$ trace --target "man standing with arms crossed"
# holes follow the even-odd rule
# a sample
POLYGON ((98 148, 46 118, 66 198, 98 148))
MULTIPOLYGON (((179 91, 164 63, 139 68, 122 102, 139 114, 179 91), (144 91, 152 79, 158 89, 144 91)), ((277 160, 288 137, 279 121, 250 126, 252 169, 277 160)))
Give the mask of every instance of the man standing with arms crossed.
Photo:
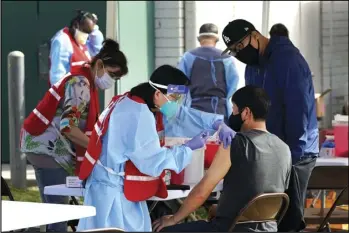
POLYGON ((247 65, 245 72, 245 81, 246 85, 255 85, 264 88, 270 97, 271 101, 271 106, 267 121, 267 130, 275 134, 289 146, 291 151, 293 166, 289 189, 286 193, 291 197, 290 206, 284 218, 279 227, 278 231, 299 231, 305 228, 305 223, 303 217, 307 186, 312 171, 315 165, 319 150, 318 145, 318 129, 316 115, 316 106, 311 72, 307 63, 299 51, 287 37, 273 36, 269 39, 259 33, 251 23, 242 19, 238 19, 230 22, 223 30, 222 36, 227 48, 223 53, 227 53, 234 56, 239 60, 247 65))

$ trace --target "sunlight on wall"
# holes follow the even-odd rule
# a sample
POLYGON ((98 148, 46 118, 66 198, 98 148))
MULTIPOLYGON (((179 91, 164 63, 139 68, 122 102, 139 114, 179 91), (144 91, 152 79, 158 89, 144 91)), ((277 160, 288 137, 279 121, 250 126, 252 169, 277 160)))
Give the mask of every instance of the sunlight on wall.
MULTIPOLYGON (((261 30, 262 22, 262 1, 244 2, 246 1, 196 1, 196 26, 195 30, 197 34, 198 33, 200 26, 205 23, 213 23, 217 25, 219 29, 219 34, 221 38, 222 29, 231 21, 240 18, 245 19, 251 22, 258 29, 256 30, 261 30)), ((245 85, 244 76, 245 68, 244 64, 235 59, 240 79, 239 78, 238 88, 239 88, 245 85)), ((226 47, 223 41, 221 39, 217 44, 217 48, 224 50, 226 47)), ((195 45, 199 46, 198 41, 195 45)))
MULTIPOLYGON (((290 40, 293 42, 296 47, 299 47, 300 43, 300 14, 300 1, 270 1, 269 22, 268 28, 268 32, 273 25, 277 23, 281 23, 283 24, 288 28, 290 40)), ((269 37, 269 32, 268 35, 264 35, 269 37)))
MULTIPOLYGON (((263 1, 250 1, 252 2, 246 1, 235 1, 235 19, 244 19, 250 22, 254 25, 256 29, 260 31, 262 28, 262 19, 263 1)), ((238 88, 243 87, 245 84, 245 69, 246 65, 236 60, 237 69, 239 74, 240 80, 239 78, 238 88)))

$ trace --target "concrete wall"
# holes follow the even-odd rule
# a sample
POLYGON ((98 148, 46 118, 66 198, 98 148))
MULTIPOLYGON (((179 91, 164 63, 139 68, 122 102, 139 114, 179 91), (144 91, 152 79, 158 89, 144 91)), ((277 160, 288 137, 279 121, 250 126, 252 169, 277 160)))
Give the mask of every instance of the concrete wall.
POLYGON ((155 1, 155 20, 154 24, 155 28, 155 68, 164 64, 168 64, 176 66, 180 58, 184 52, 184 1, 155 1))
POLYGON ((322 65, 322 89, 332 88, 331 94, 326 98, 327 104, 327 109, 326 113, 328 117, 326 119, 326 126, 330 125, 333 114, 339 113, 345 102, 348 101, 348 1, 332 1, 332 5, 330 1, 321 2, 321 39, 322 51, 321 55, 322 65))
MULTIPOLYGON (((317 1, 270 1, 269 9, 268 32, 274 23, 284 23, 289 30, 291 41, 298 47, 307 61, 314 76, 313 80, 315 92, 320 93, 329 88, 333 89, 332 93, 326 97, 327 116, 324 120, 324 127, 329 127, 334 114, 340 111, 342 106, 348 99, 348 1, 333 1, 332 6, 329 1, 325 2, 317 1)), ((248 2, 244 1, 188 1, 182 2, 178 1, 170 2, 155 2, 156 52, 156 66, 166 63, 176 65, 183 52, 198 46, 197 35, 201 25, 208 22, 215 23, 219 28, 220 32, 229 21, 239 18, 243 18, 253 23, 257 30, 261 31, 263 19, 263 1, 248 2)), ((244 86, 244 75, 245 65, 236 60, 238 72, 240 76, 239 87, 244 86)), ((224 44, 221 40, 216 46, 224 50, 224 44)))
MULTIPOLYGON (((184 14, 185 36, 185 51, 189 50, 199 46, 197 39, 200 26, 205 23, 213 23, 217 25, 219 29, 219 35, 228 22, 238 18, 244 18, 251 21, 259 31, 261 29, 262 9, 262 1, 253 1, 254 6, 251 9, 251 2, 237 1, 185 1, 184 9, 185 15, 184 14)), ((240 78, 238 85, 238 87, 244 86, 244 75, 245 65, 237 60, 235 60, 240 78)), ((221 39, 217 44, 217 48, 224 50, 225 48, 224 42, 221 39)))

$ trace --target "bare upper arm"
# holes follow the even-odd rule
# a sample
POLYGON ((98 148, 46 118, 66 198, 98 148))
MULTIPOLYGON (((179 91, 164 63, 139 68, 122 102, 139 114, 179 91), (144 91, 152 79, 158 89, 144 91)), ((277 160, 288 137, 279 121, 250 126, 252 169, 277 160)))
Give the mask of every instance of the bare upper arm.
POLYGON ((223 148, 223 144, 221 144, 210 167, 207 171, 204 177, 200 183, 209 189, 213 190, 216 186, 224 177, 228 172, 231 166, 230 153, 230 146, 226 149, 223 148))

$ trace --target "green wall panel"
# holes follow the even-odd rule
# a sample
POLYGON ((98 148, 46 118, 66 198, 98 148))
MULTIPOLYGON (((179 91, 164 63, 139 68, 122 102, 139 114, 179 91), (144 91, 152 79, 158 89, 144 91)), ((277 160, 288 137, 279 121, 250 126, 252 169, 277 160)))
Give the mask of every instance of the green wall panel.
MULTIPOLYGON (((41 79, 38 73, 38 49, 40 45, 46 43, 59 30, 70 23, 70 21, 75 14, 77 9, 90 11, 98 15, 99 21, 98 25, 105 36, 106 22, 106 1, 7 1, 2 2, 2 17, 1 21, 2 37, 1 44, 2 48, 1 59, 3 69, 1 72, 1 83, 2 87, 1 96, 2 115, 1 120, 1 152, 2 162, 9 162, 8 120, 8 103, 7 76, 7 56, 9 52, 16 50, 22 51, 25 55, 25 90, 26 114, 28 115, 42 97, 48 88, 47 80, 41 79)), ((104 95, 101 91, 100 96, 101 107, 103 107, 104 99, 104 95)))
POLYGON ((154 55, 155 51, 154 28, 154 1, 119 1, 118 9, 119 17, 119 32, 118 32, 121 50, 123 50, 128 58, 129 74, 120 81, 119 91, 123 93, 129 90, 134 86, 142 82, 146 82, 154 68, 154 55))

